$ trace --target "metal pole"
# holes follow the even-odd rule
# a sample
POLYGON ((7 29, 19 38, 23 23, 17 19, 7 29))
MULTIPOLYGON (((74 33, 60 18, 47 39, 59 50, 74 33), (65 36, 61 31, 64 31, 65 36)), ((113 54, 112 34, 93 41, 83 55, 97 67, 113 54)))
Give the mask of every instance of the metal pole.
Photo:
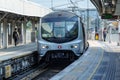
POLYGON ((110 38, 111 34, 111 26, 109 24, 109 43, 111 43, 111 36, 110 38))
POLYGON ((119 35, 118 46, 120 46, 120 33, 118 33, 119 35))
POLYGON ((89 37, 89 0, 87 0, 87 40, 89 37))
POLYGON ((118 19, 118 33, 119 37, 117 45, 120 46, 120 21, 118 19))
POLYGON ((53 11, 53 0, 51 0, 51 8, 53 11))

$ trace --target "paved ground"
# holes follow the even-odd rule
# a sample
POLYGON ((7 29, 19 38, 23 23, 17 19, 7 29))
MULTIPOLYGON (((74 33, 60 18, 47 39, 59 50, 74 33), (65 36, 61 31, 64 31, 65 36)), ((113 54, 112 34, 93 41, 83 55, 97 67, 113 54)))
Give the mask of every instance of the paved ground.
POLYGON ((50 79, 53 80, 120 80, 120 53, 119 55, 120 51, 120 46, 117 46, 116 43, 112 42, 113 43, 98 41, 89 41, 90 45, 89 49, 77 60, 69 66, 59 73, 52 78, 50 79))
POLYGON ((0 61, 6 60, 12 58, 17 57, 22 55, 26 55, 32 53, 32 52, 37 50, 37 46, 36 43, 29 43, 31 44, 21 45, 15 47, 13 46, 6 49, 0 49, 0 61))
POLYGON ((104 50, 103 58, 97 70, 91 79, 92 80, 120 80, 120 46, 117 46, 116 42, 108 43, 110 42, 101 42, 103 46, 104 50))

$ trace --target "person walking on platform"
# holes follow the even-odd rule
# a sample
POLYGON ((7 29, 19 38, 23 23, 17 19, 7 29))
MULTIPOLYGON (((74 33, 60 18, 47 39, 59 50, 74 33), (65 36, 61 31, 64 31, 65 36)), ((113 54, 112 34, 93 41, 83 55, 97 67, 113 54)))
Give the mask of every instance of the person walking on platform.
POLYGON ((17 30, 17 29, 16 27, 13 33, 13 37, 15 46, 17 46, 19 38, 19 34, 17 30))
POLYGON ((103 33, 103 40, 105 41, 106 40, 107 30, 108 29, 104 28, 103 33))

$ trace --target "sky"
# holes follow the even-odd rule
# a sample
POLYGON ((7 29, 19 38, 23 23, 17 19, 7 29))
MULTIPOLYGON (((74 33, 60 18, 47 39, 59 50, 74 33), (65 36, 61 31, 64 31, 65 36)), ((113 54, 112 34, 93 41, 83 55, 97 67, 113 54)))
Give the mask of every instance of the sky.
MULTIPOLYGON (((28 0, 34 2, 46 7, 51 8, 52 7, 57 9, 60 8, 67 8, 72 6, 74 5, 70 4, 70 0, 28 0)), ((90 1, 90 0, 72 0, 72 2, 77 2, 74 4, 78 6, 78 7, 83 9, 84 8, 88 8, 86 7, 92 8, 96 8, 94 6, 90 1), (89 5, 87 5, 87 1, 88 1, 89 5)))

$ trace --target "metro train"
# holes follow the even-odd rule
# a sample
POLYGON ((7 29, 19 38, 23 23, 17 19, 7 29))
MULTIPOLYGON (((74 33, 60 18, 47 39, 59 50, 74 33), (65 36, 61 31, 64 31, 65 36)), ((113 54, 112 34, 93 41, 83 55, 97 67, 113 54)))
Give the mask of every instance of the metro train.
POLYGON ((38 48, 38 52, 41 58, 43 58, 44 57, 46 61, 49 61, 51 59, 68 58, 69 60, 73 60, 77 58, 82 55, 85 50, 87 47, 87 42, 86 38, 85 29, 81 19, 81 17, 80 17, 74 13, 65 11, 58 11, 56 12, 52 12, 43 17, 40 21, 40 26, 38 30, 38 38, 37 43, 38 47, 36 48, 38 48))

